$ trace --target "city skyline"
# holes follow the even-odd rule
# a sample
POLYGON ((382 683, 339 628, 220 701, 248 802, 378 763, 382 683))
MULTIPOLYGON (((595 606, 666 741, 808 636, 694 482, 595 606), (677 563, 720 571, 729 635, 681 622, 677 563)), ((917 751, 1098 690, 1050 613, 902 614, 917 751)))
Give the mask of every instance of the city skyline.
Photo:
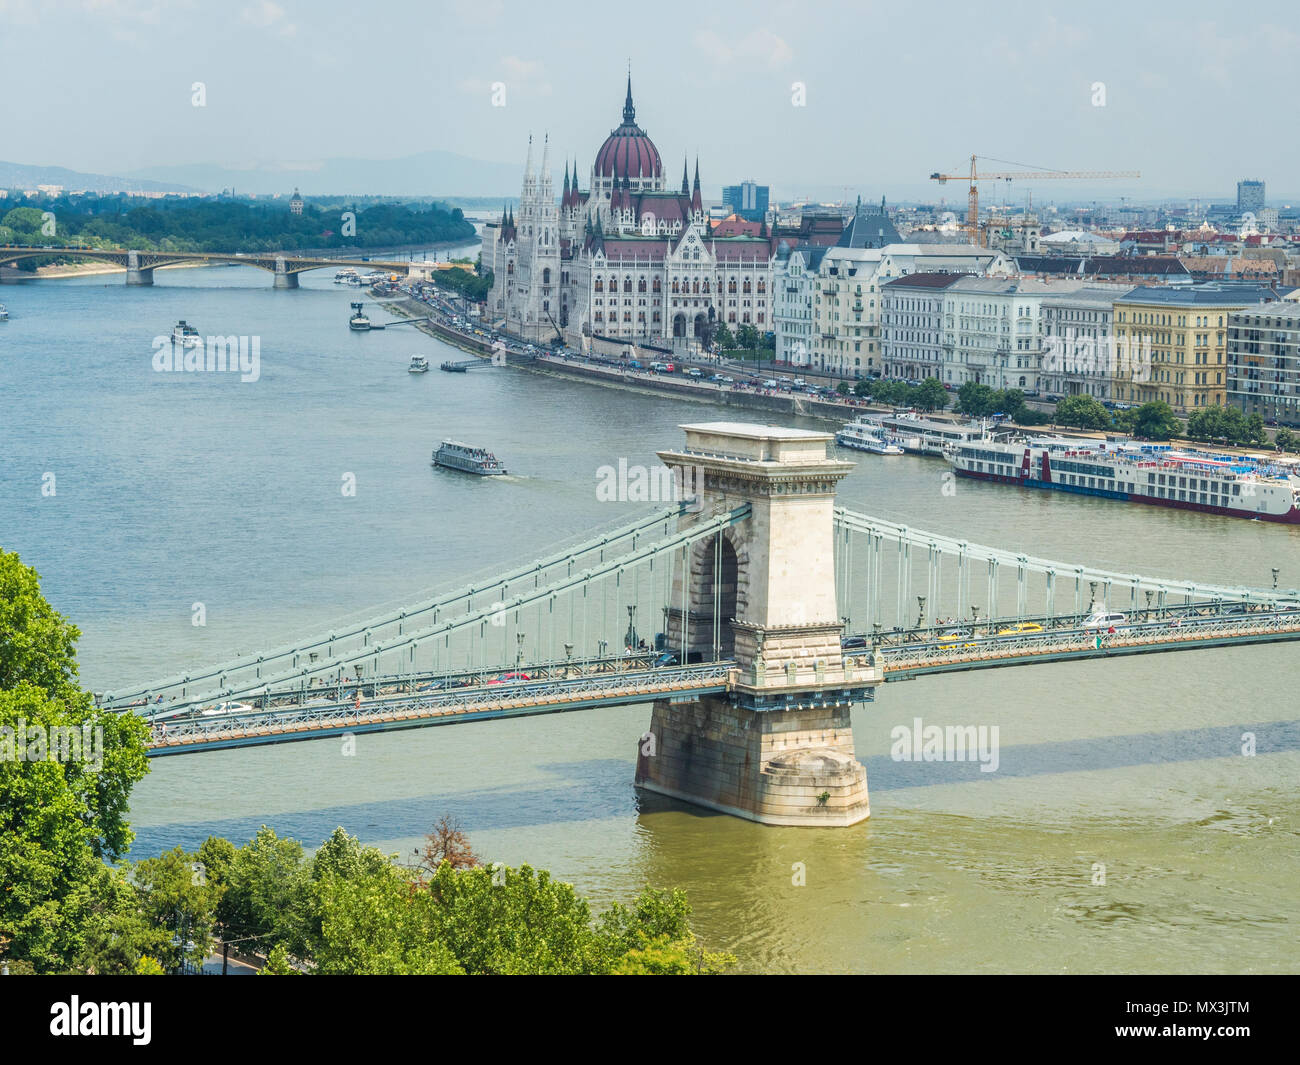
MULTIPOLYGON (((641 120, 668 160, 698 154, 709 159, 708 196, 743 178, 771 185, 777 199, 822 198, 833 189, 878 191, 895 200, 964 201, 963 186, 930 182, 932 172, 960 173, 972 153, 1049 169, 1140 170, 1138 181, 985 184, 986 203, 1057 200, 1191 198, 1230 200, 1243 177, 1266 180, 1273 205, 1291 202, 1300 148, 1268 133, 1268 111, 1241 104, 1285 93, 1283 58, 1300 42, 1281 4, 1260 4, 1250 27, 1224 23, 1208 3, 1179 4, 1176 16, 1101 4, 1087 15, 1014 5, 996 15, 957 9, 935 19, 898 6, 820 5, 813 10, 778 1, 707 13, 670 2, 653 21, 617 9, 601 13, 610 43, 582 44, 569 23, 546 11, 510 3, 389 5, 383 25, 368 23, 340 3, 246 2, 233 12, 166 0, 44 4, 18 0, 0 5, 0 58, 16 84, 40 85, 35 105, 8 94, 6 156, 15 162, 118 175, 153 174, 169 166, 218 165, 237 171, 254 165, 300 175, 332 159, 398 159, 435 149, 496 165, 518 163, 530 134, 549 135, 559 158, 572 157, 613 128, 629 61, 641 120), (87 73, 49 79, 49 41, 56 41, 60 60, 87 73), (1212 150, 1219 129, 1243 152, 1212 150), (863 34, 836 32, 845 25, 865 25, 863 34)), ((474 189, 451 188, 427 192, 470 195, 474 189)))

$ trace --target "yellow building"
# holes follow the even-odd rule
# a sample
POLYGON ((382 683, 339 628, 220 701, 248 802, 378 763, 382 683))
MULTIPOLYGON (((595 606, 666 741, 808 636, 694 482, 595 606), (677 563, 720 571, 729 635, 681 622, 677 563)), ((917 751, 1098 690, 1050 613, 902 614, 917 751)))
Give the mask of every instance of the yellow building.
POLYGON ((1115 300, 1113 320, 1114 342, 1111 349, 1112 393, 1115 401, 1134 404, 1163 400, 1180 413, 1225 403, 1227 377, 1226 350, 1228 316, 1237 309, 1277 299, 1277 294, 1257 285, 1207 283, 1182 287, 1139 287, 1115 300))

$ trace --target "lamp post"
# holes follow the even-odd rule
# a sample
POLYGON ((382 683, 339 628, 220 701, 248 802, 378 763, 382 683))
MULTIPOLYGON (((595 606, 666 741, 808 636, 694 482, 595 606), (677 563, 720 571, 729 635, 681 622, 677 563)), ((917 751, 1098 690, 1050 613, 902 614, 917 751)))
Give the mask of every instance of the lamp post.
POLYGON ((971 607, 972 625, 971 635, 976 636, 975 627, 977 625, 980 608, 978 606, 972 605, 971 607))
POLYGON ((523 649, 526 636, 525 632, 516 632, 517 646, 516 669, 517 671, 522 664, 524 653, 523 649))
POLYGON ((916 628, 919 629, 923 627, 926 596, 918 595, 918 619, 916 623, 916 628))
POLYGON ((565 674, 566 679, 569 677, 571 668, 572 652, 573 654, 574 644, 565 642, 564 647, 566 657, 565 674))
POLYGON ((629 616, 629 627, 626 636, 626 644, 628 648, 635 650, 637 645, 637 635, 635 629, 635 622, 636 604, 629 604, 627 608, 629 616))

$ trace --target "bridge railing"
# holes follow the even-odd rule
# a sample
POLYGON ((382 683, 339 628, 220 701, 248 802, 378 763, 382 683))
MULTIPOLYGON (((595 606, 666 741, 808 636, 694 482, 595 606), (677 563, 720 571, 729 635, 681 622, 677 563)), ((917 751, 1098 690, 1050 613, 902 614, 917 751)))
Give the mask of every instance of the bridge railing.
POLYGON ((304 706, 217 717, 198 717, 153 724, 151 746, 171 746, 238 738, 273 730, 307 731, 382 724, 419 717, 465 715, 490 709, 523 710, 568 702, 614 701, 637 702, 675 691, 699 692, 724 689, 735 667, 733 662, 713 662, 681 667, 592 674, 544 683, 518 682, 494 686, 384 698, 349 707, 345 705, 304 706))
POLYGON ((1187 615, 1155 621, 1128 623, 1115 627, 1114 633, 1100 629, 1076 629, 998 636, 952 636, 901 645, 880 647, 876 659, 887 678, 891 670, 948 662, 964 662, 1051 654, 1066 651, 1203 641, 1214 639, 1224 640, 1300 632, 1300 611, 1283 611, 1228 615, 1187 615))

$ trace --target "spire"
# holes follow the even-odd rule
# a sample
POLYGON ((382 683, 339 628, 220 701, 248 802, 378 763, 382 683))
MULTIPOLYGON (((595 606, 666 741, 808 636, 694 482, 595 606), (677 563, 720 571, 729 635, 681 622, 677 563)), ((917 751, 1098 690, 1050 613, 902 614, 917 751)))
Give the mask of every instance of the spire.
POLYGON ((549 187, 552 183, 552 177, 549 167, 549 133, 544 134, 544 146, 540 172, 540 177, 544 186, 549 187))
POLYGON ((635 110, 632 96, 630 76, 630 59, 627 80, 627 89, 623 113, 623 121, 625 125, 630 125, 635 124, 635 110))
POLYGON ((533 180, 532 145, 532 136, 530 132, 529 138, 524 179, 526 183, 533 180))
POLYGON ((507 224, 507 206, 503 201, 503 209, 501 219, 501 225, 503 229, 507 224))
POLYGON ((698 157, 697 155, 691 205, 693 211, 702 211, 702 200, 699 174, 698 157))
POLYGON ((564 176, 562 206, 564 208, 568 208, 570 204, 570 185, 568 161, 566 159, 564 176))
POLYGON ((681 190, 682 196, 690 196, 690 191, 687 160, 684 154, 683 165, 683 176, 681 190))

